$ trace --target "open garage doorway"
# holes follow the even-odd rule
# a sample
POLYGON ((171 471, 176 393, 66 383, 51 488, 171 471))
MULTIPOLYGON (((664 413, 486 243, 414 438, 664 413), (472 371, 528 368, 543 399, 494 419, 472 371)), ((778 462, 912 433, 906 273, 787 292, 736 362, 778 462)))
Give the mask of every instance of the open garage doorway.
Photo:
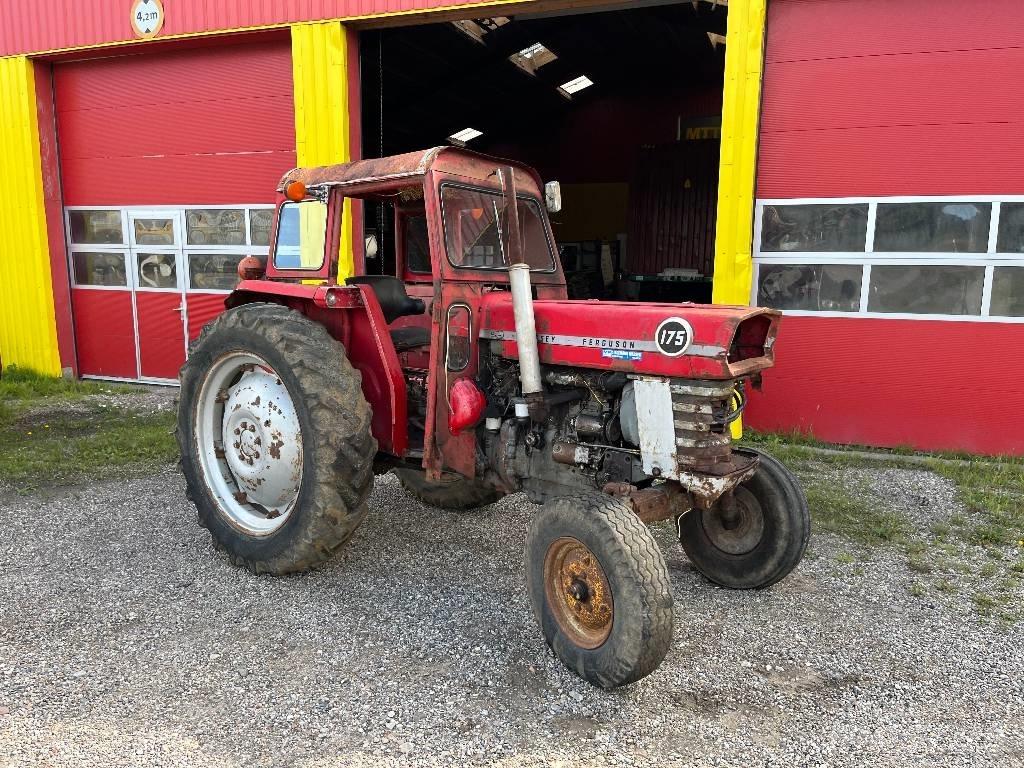
MULTIPOLYGON (((711 301, 727 7, 724 0, 577 6, 573 11, 484 16, 411 26, 364 30, 361 34, 361 104, 364 157, 381 157, 451 143, 537 167, 543 179, 562 182, 563 209, 551 217, 571 297, 663 301, 711 301)), ((365 230, 378 235, 378 255, 366 263, 369 272, 390 273, 394 268, 393 213, 388 206, 366 207, 365 230)))

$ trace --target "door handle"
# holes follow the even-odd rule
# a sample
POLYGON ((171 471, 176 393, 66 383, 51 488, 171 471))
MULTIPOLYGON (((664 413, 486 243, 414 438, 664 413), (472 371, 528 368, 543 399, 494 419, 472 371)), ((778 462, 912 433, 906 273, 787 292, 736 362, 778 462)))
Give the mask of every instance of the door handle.
POLYGON ((185 309, 184 305, 181 305, 171 310, 180 313, 185 311, 185 309))

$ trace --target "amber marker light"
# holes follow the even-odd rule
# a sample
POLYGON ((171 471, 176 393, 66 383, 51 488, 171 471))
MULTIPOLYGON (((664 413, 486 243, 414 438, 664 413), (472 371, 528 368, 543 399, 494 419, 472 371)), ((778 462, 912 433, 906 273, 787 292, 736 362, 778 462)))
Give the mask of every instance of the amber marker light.
POLYGON ((285 194, 288 199, 295 202, 301 201, 305 199, 307 192, 305 184, 301 181, 293 181, 288 183, 285 189, 285 194))

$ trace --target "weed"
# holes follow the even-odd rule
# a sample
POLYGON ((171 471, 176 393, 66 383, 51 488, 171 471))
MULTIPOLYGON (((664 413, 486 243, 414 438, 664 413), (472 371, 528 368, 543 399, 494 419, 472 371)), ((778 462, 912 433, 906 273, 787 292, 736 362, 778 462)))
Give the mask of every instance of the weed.
POLYGON ((986 616, 991 615, 994 609, 999 605, 999 601, 990 595, 982 592, 977 592, 973 597, 973 601, 977 610, 981 615, 986 616))
POLYGON ((855 560, 854 556, 848 552, 842 551, 837 554, 835 558, 837 563, 844 564, 852 564, 855 560))
POLYGON ((934 569, 932 562, 928 559, 919 555, 910 555, 908 558, 908 566, 913 570, 920 573, 931 573, 934 569))
POLYGON ((917 597, 921 597, 925 595, 927 590, 925 586, 919 582, 914 582, 909 586, 909 591, 913 596, 917 597))

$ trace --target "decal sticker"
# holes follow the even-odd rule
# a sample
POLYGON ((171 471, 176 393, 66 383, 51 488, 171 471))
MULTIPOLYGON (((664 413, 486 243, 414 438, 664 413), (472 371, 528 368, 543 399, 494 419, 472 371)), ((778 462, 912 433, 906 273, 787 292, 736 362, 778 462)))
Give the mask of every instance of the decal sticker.
POLYGON ((638 361, 642 359, 643 353, 639 351, 608 349, 602 349, 602 357, 621 360, 638 361))
MULTIPOLYGON (((584 347, 643 352, 664 352, 653 339, 618 339, 574 336, 555 334, 538 334, 539 344, 546 345, 576 347, 584 347)), ((716 345, 691 344, 684 349, 689 356, 718 357, 725 353, 725 349, 716 345)), ((513 330, 481 329, 480 338, 514 343, 517 334, 513 330)), ((690 324, 677 318, 672 319, 684 323, 688 329, 690 324)))
POLYGON ((666 356, 675 357, 682 355, 691 345, 693 338, 693 329, 687 320, 677 317, 670 317, 660 323, 655 333, 655 341, 659 351, 666 356))

